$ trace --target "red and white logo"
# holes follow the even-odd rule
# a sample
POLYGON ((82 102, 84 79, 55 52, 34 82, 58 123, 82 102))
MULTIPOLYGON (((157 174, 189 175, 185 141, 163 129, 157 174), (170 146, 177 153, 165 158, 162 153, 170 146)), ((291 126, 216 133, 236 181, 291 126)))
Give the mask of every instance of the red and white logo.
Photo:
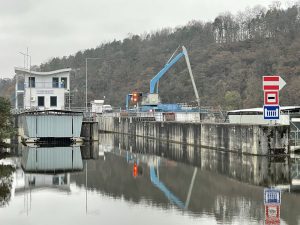
POLYGON ((278 91, 282 89, 286 84, 286 82, 279 76, 263 76, 263 90, 265 91, 270 90, 274 90, 278 91))
POLYGON ((264 105, 278 105, 279 103, 279 98, 278 91, 265 91, 264 94, 264 105))

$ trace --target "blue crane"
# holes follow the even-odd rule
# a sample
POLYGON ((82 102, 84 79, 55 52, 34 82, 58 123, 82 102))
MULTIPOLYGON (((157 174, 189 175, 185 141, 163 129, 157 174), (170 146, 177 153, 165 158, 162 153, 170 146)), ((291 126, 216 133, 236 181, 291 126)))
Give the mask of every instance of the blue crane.
POLYGON ((192 72, 188 55, 186 48, 183 45, 182 47, 182 51, 173 58, 174 53, 165 65, 162 70, 161 70, 154 76, 150 82, 150 94, 154 94, 155 92, 155 86, 156 88, 156 93, 158 93, 158 89, 157 86, 158 82, 175 63, 177 63, 184 55, 188 69, 192 83, 196 98, 196 99, 199 104, 199 97, 197 88, 194 81, 194 77, 192 72))
MULTIPOLYGON (((189 72, 193 87, 197 103, 200 109, 200 100, 197 88, 195 84, 194 77, 192 72, 190 63, 188 55, 186 48, 182 45, 182 51, 179 53, 174 57, 173 57, 177 50, 176 50, 168 61, 162 69, 151 79, 150 84, 150 91, 147 95, 145 99, 145 101, 143 101, 142 105, 147 106, 156 106, 160 104, 160 101, 158 95, 158 83, 159 81, 174 64, 175 64, 184 56, 186 61, 187 67, 189 72)), ((131 97, 131 93, 126 96, 126 109, 128 109, 129 103, 131 97)))
POLYGON ((181 51, 179 54, 174 57, 174 58, 169 60, 161 70, 151 79, 150 84, 150 92, 151 94, 155 93, 155 87, 156 89, 156 93, 158 93, 158 88, 156 88, 159 81, 173 65, 179 61, 184 55, 183 51, 182 53, 181 51))

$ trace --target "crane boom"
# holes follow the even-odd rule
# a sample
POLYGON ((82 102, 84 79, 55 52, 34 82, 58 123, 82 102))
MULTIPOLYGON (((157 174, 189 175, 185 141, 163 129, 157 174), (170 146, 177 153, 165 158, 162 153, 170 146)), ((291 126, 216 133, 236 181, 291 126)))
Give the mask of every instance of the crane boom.
POLYGON ((185 47, 183 46, 182 45, 184 55, 186 60, 187 67, 189 72, 193 87, 195 94, 196 100, 199 107, 200 109, 200 100, 197 88, 195 83, 193 74, 192 72, 190 63, 187 51, 185 47))
MULTIPOLYGON (((166 64, 163 69, 158 72, 156 76, 151 79, 150 84, 150 94, 153 94, 155 91, 155 87, 156 87, 158 82, 161 78, 175 63, 183 56, 184 56, 184 53, 182 52, 180 53, 174 57, 171 61, 166 64)), ((156 93, 158 92, 156 88, 156 93)))

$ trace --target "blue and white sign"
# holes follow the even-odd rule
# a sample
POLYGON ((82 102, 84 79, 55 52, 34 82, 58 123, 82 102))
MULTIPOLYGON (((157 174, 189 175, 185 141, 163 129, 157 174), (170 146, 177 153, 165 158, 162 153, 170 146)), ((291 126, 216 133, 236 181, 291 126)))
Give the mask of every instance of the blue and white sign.
POLYGON ((264 204, 281 204, 281 191, 279 189, 269 188, 265 188, 264 191, 264 204))
POLYGON ((280 114, 280 106, 278 105, 274 106, 264 105, 263 112, 265 121, 266 120, 279 120, 280 114))

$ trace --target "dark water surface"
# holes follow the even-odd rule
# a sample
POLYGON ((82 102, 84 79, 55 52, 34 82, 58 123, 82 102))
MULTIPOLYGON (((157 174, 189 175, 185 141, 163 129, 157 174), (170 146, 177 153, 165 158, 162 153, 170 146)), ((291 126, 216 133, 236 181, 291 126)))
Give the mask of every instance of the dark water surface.
POLYGON ((14 156, 0 160, 0 224, 64 224, 68 225, 81 224, 220 224, 265 224, 265 215, 263 197, 264 187, 276 186, 282 188, 283 192, 280 210, 281 224, 300 224, 300 218, 300 160, 295 157, 286 157, 276 158, 241 155, 182 145, 162 142, 140 138, 135 138, 119 135, 101 134, 99 143, 93 145, 53 147, 31 147, 19 146, 10 150, 14 156))

